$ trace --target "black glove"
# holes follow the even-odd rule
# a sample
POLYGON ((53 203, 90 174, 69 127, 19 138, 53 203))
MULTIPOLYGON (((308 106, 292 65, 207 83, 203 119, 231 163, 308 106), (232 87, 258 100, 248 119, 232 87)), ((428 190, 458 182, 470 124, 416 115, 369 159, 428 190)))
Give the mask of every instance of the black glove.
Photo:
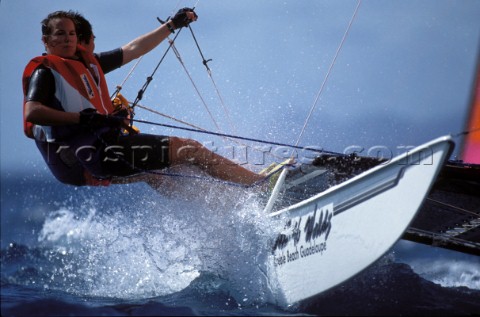
POLYGON ((93 128, 104 128, 102 127, 118 128, 123 126, 126 124, 123 122, 125 118, 115 116, 99 114, 96 110, 92 109, 87 109, 80 112, 80 119, 79 123, 81 126, 93 128))
POLYGON ((121 109, 116 111, 111 114, 116 118, 121 119, 119 118, 126 119, 127 119, 129 115, 131 115, 129 111, 125 108, 123 108, 121 109))
POLYGON ((193 21, 187 17, 187 12, 193 12, 194 14, 195 19, 199 17, 197 15, 192 8, 181 8, 175 15, 172 19, 171 19, 174 24, 175 28, 178 29, 182 27, 185 27, 193 21))

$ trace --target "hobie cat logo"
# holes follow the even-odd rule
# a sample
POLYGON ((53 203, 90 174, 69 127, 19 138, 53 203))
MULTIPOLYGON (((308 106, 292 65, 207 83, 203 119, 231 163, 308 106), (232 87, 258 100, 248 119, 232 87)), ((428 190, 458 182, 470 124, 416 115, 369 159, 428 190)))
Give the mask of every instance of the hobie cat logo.
POLYGON ((333 209, 333 203, 319 208, 318 204, 310 205, 311 211, 302 216, 290 219, 286 223, 284 231, 278 235, 272 248, 272 252, 274 256, 274 264, 278 266, 290 263, 297 260, 316 254, 322 254, 326 251, 327 245, 327 240, 332 227, 333 209))
POLYGON ((90 99, 94 98, 95 96, 94 92, 86 74, 82 74, 80 75, 81 77, 88 95, 90 99))

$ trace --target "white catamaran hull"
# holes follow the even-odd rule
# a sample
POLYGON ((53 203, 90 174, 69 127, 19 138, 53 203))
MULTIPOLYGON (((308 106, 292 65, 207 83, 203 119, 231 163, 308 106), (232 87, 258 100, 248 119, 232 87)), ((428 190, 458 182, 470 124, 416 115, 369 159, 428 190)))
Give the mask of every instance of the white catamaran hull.
POLYGON ((432 141, 395 158, 386 164, 374 168, 302 202, 272 214, 275 219, 285 222, 285 228, 274 238, 272 248, 270 281, 276 297, 282 304, 290 304, 311 297, 343 282, 359 273, 377 260, 391 248, 404 232, 421 206, 441 167, 455 145, 448 135, 432 141))

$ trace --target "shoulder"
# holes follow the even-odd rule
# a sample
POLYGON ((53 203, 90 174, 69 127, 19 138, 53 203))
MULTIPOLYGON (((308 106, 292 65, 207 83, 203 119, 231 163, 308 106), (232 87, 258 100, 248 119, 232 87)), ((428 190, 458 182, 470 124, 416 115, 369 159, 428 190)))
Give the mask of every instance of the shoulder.
POLYGON ((24 77, 26 76, 30 76, 38 67, 42 66, 45 68, 51 68, 55 66, 63 65, 65 63, 66 59, 63 58, 55 55, 49 54, 45 54, 47 55, 38 56, 30 60, 26 67, 25 68, 24 73, 24 77))
POLYGON ((122 66, 123 58, 123 52, 121 48, 116 49, 99 53, 95 53, 95 56, 101 67, 104 73, 107 73, 122 66))
POLYGON ((46 57, 45 55, 41 55, 43 56, 38 56, 31 59, 25 67, 23 75, 23 77, 27 77, 31 75, 35 69, 36 69, 44 64, 43 62, 46 57))
POLYGON ((34 84, 36 85, 39 83, 43 83, 54 84, 54 77, 52 73, 51 69, 48 68, 42 65, 41 65, 35 69, 32 73, 30 77, 30 84, 34 84))
POLYGON ((45 65, 44 61, 46 60, 47 56, 37 56, 29 61, 29 62, 26 66, 23 73, 23 81, 29 81, 31 77, 35 75, 37 77, 48 77, 53 76, 50 69, 45 65))
POLYGON ((50 69, 40 64, 32 73, 30 77, 24 78, 24 92, 26 97, 24 101, 38 101, 46 105, 48 104, 55 91, 55 80, 53 75, 50 69))

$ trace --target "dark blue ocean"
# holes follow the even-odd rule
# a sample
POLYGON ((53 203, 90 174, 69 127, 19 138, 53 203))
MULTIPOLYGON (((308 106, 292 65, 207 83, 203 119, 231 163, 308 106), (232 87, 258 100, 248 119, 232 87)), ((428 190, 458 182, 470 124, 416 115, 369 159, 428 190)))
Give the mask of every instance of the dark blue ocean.
POLYGON ((265 254, 273 224, 262 212, 262 206, 256 195, 235 187, 198 180, 165 180, 164 192, 158 193, 144 184, 113 186, 101 188, 79 188, 60 185, 45 172, 24 175, 19 171, 14 173, 2 172, 1 187, 1 316, 49 315, 53 316, 144 315, 431 315, 480 315, 480 258, 402 241, 371 267, 345 283, 297 305, 286 307, 276 304, 262 270, 265 263, 265 254))

